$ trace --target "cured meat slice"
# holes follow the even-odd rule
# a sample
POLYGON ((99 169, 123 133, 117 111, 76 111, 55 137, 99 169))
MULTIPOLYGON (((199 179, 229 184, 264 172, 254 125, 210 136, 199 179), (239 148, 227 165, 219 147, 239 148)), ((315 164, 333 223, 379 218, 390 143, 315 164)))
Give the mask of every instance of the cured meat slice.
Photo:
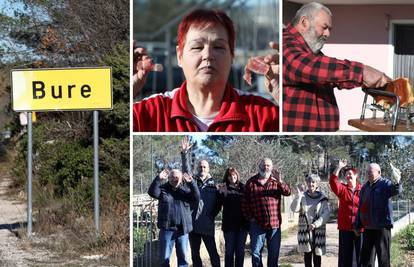
MULTIPOLYGON (((387 84, 385 91, 391 92, 399 96, 400 100, 400 107, 406 107, 414 102, 414 100, 413 91, 408 78, 399 78, 394 80, 387 84)), ((387 109, 391 107, 394 103, 395 102, 393 98, 384 96, 375 96, 375 100, 377 104, 381 105, 385 108, 387 109)))
POLYGON ((252 85, 252 81, 251 72, 253 72, 257 74, 266 75, 270 70, 270 65, 264 62, 264 57, 253 57, 249 58, 244 70, 245 72, 243 78, 250 86, 252 85))
POLYGON ((145 58, 140 61, 138 61, 137 66, 137 70, 154 71, 160 72, 163 71, 163 66, 160 64, 155 64, 153 63, 151 58, 145 58))

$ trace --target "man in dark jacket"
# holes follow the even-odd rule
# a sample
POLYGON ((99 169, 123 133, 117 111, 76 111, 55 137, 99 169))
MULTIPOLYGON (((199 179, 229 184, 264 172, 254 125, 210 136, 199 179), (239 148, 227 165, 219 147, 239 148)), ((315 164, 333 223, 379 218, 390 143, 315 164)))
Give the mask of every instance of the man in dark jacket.
POLYGON ((174 169, 169 172, 165 169, 154 179, 148 190, 148 194, 159 201, 158 206, 158 220, 157 225, 160 230, 159 234, 161 266, 170 266, 169 261, 171 253, 175 242, 178 266, 188 266, 186 254, 188 250, 188 233, 193 229, 191 214, 190 205, 199 201, 200 195, 198 188, 195 181, 191 176, 178 170, 174 169), (163 184, 161 183, 168 178, 168 182, 163 184))
POLYGON ((268 267, 277 267, 281 240, 281 195, 290 196, 291 192, 289 185, 283 182, 280 173, 273 172, 273 164, 270 158, 265 158, 260 161, 259 168, 259 173, 248 180, 245 187, 245 193, 242 202, 242 210, 244 215, 250 222, 250 233, 252 256, 252 266, 255 267, 263 266, 261 254, 265 240, 267 241, 268 257, 268 267), (276 177, 273 173, 278 174, 276 177))
POLYGON ((360 231, 362 227, 364 228, 363 241, 360 258, 361 262, 361 266, 371 266, 371 261, 372 253, 376 252, 378 259, 378 267, 390 267, 390 249, 391 229, 393 225, 391 197, 399 194, 403 191, 400 182, 401 176, 401 172, 391 164, 392 171, 392 182, 388 179, 381 177, 381 169, 379 165, 375 163, 371 163, 368 167, 367 172, 368 180, 363 186, 361 190, 357 219, 355 223, 355 227, 356 231, 360 231))
MULTIPOLYGON (((198 205, 193 206, 192 212, 193 224, 193 231, 189 234, 189 238, 193 265, 195 267, 203 267, 200 255, 200 251, 201 241, 203 241, 209 255, 211 264, 212 267, 220 267, 220 260, 215 241, 215 218, 217 214, 215 210, 218 193, 214 179, 210 175, 209 163, 205 160, 199 160, 197 167, 197 174, 194 175, 200 194, 200 200, 198 205)), ((187 173, 191 173, 189 161, 189 154, 188 152, 191 146, 188 139, 184 138, 182 144, 181 151, 183 171, 187 173)))

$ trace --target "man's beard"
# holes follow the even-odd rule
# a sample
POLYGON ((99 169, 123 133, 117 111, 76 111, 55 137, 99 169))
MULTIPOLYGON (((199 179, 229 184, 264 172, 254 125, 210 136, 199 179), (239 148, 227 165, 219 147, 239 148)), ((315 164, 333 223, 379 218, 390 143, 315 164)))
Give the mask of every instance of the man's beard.
POLYGON ((269 171, 259 170, 259 173, 260 177, 267 179, 271 176, 271 171, 269 171))
POLYGON ((327 40, 327 38, 326 37, 322 35, 318 37, 314 26, 312 25, 311 25, 308 31, 303 34, 303 37, 310 48, 314 54, 318 54, 323 47, 327 40))

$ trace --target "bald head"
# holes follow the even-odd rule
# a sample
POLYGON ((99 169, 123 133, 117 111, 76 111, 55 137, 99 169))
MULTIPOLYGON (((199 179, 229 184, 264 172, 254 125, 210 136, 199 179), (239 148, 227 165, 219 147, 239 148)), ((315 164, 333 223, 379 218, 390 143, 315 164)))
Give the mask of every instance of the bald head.
POLYGON ((174 169, 170 171, 168 178, 168 180, 171 186, 175 187, 173 188, 178 188, 180 185, 182 181, 182 177, 183 175, 181 171, 177 169, 174 169))
POLYGON ((208 177, 209 171, 209 163, 205 160, 200 160, 198 164, 198 173, 199 177, 203 180, 208 177))
POLYGON ((374 163, 370 163, 368 166, 367 171, 367 175, 368 179, 371 183, 376 181, 381 175, 381 169, 379 165, 380 164, 374 163))

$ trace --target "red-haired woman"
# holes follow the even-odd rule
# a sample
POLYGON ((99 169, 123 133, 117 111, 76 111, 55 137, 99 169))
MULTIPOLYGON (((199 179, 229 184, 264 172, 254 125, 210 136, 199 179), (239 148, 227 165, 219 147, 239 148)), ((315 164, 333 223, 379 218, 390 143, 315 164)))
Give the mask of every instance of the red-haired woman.
MULTIPOLYGON (((240 92, 227 82, 234 57, 235 37, 235 32, 232 20, 222 11, 218 10, 197 9, 185 16, 179 25, 176 50, 178 65, 183 69, 185 80, 181 87, 164 93, 151 96, 133 104, 133 130, 149 132, 171 132, 182 131, 186 132, 201 131, 227 132, 264 131, 278 131, 278 120, 279 108, 267 99, 244 92, 240 92)), ((146 77, 149 71, 145 69, 143 62, 149 58, 144 48, 135 48, 134 53, 134 68, 136 72, 133 77, 134 91, 140 91, 145 83, 146 77)), ((264 66, 268 65, 268 71, 265 76, 267 88, 271 91, 278 86, 278 57, 276 53, 265 57, 264 66)), ((270 46, 276 50, 277 45, 271 41, 270 46)))
POLYGON ((332 190, 339 199, 338 218, 339 240, 339 246, 338 267, 353 267, 353 251, 355 251, 355 255, 357 266, 360 266, 359 261, 361 242, 360 235, 355 232, 354 223, 356 219, 359 201, 361 186, 357 181, 358 173, 357 169, 353 168, 347 167, 347 160, 339 160, 338 165, 331 176, 329 182, 332 190), (339 174, 342 169, 344 169, 345 173, 346 184, 341 183, 338 179, 339 174))
POLYGON ((219 194, 216 209, 216 215, 223 206, 222 217, 222 230, 224 234, 225 244, 225 267, 242 267, 244 262, 245 246, 249 225, 247 220, 243 216, 241 208, 241 201, 244 191, 244 185, 240 180, 240 176, 237 170, 232 167, 227 168, 223 178, 223 183, 218 186, 219 194))

